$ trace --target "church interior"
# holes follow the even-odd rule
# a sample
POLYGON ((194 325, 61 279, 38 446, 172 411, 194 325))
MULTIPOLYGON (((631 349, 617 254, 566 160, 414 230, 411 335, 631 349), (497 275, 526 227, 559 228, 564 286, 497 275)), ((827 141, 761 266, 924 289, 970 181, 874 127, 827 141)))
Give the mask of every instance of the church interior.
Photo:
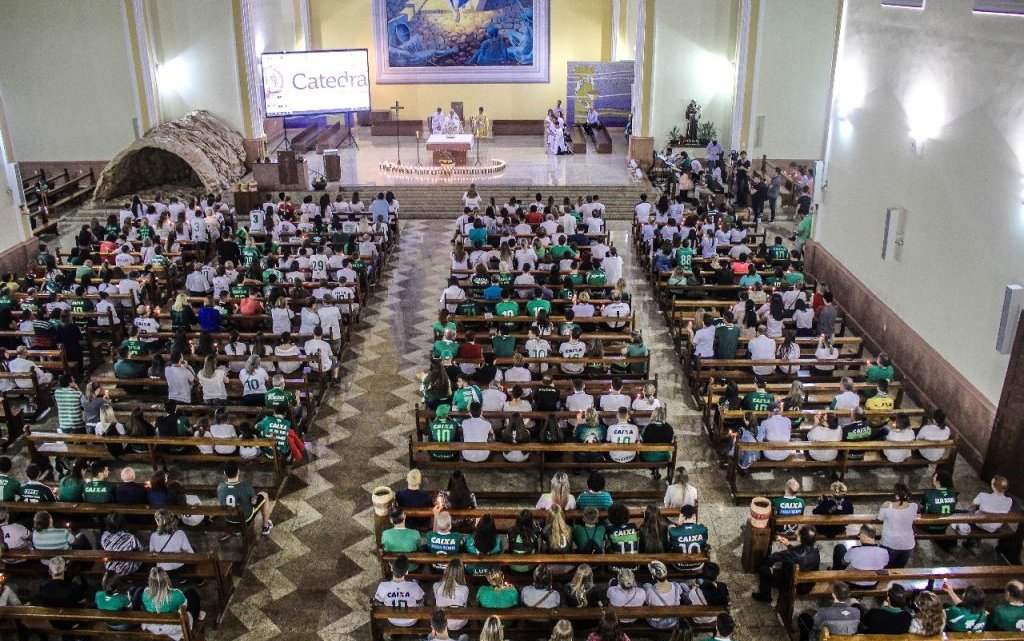
POLYGON ((580 641, 1021 639, 1024 634, 1024 322, 1024 1, 1003 0, 4 0, 0 12, 0 305, 0 638, 255 641, 427 639, 580 641))

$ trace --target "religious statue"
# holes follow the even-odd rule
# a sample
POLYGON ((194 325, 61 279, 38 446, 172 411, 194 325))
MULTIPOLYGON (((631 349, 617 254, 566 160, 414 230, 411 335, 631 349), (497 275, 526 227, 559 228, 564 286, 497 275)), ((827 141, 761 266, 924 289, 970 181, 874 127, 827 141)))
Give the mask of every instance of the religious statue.
POLYGON ((484 113, 484 109, 481 105, 478 110, 478 114, 470 119, 470 123, 473 134, 478 138, 491 138, 492 135, 491 126, 488 116, 484 113))
POLYGON ((450 109, 449 113, 444 118, 441 134, 442 133, 449 135, 463 133, 463 128, 461 120, 454 109, 450 109))
POLYGON ((686 138, 690 140, 696 140, 698 136, 698 126, 701 115, 701 106, 695 100, 691 100, 685 111, 685 117, 687 124, 686 138))
POLYGON ((440 106, 438 107, 435 113, 430 117, 431 133, 434 134, 441 134, 445 121, 445 117, 440 106))

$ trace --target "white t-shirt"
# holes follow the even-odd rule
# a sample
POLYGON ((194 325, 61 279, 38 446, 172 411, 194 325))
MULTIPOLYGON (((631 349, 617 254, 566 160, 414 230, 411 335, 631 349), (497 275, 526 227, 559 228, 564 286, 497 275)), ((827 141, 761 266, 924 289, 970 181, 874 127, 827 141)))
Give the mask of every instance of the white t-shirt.
POLYGON ((269 378, 268 372, 262 367, 258 367, 251 375, 247 370, 243 369, 238 375, 243 387, 243 396, 249 395, 266 394, 266 383, 269 378))
POLYGON ((488 388, 481 391, 482 401, 482 408, 483 412, 494 412, 501 411, 507 399, 507 395, 499 389, 488 388))
MULTIPOLYGON (((485 443, 492 431, 492 427, 489 421, 482 418, 470 417, 462 422, 461 427, 462 429, 463 441, 469 443, 485 443)), ((462 452, 463 459, 470 462, 481 462, 486 460, 491 452, 484 450, 466 450, 462 452)))
MULTIPOLYGON (((650 398, 643 396, 632 401, 631 409, 637 412, 649 412, 661 406, 660 400, 654 397, 650 398)), ((638 426, 642 427, 650 423, 650 418, 646 417, 637 417, 633 420, 638 426)))
MULTIPOLYGON (((279 371, 283 374, 291 374, 298 370, 304 364, 299 361, 280 361, 277 365, 279 371)), ((292 344, 290 348, 286 348, 280 345, 274 348, 274 352, 275 356, 300 356, 301 352, 297 345, 292 344)))
POLYGON ((715 326, 709 325, 697 330, 694 334, 694 351, 696 355, 702 358, 714 358, 714 350, 715 326))
MULTIPOLYGON (((840 442, 842 439, 842 431, 841 427, 837 427, 833 430, 826 425, 816 425, 811 428, 807 435, 807 440, 811 442, 840 442)), ((838 455, 838 450, 808 450, 807 453, 814 461, 832 461, 836 459, 838 455)))
MULTIPOLYGON (((234 343, 228 343, 224 345, 225 354, 231 356, 245 356, 248 352, 248 345, 242 342, 236 342, 234 343)), ((241 372, 245 364, 241 359, 237 361, 230 361, 228 364, 229 371, 236 372, 241 372)))
MULTIPOLYGON (((982 492, 974 498, 973 503, 980 512, 992 514, 1005 514, 1009 512, 1012 507, 1013 502, 1011 498, 1005 495, 998 495, 994 493, 982 492)), ((976 526, 988 532, 994 532, 1001 528, 1003 523, 975 523, 976 526)))
POLYGON ((341 329, 341 314, 337 307, 330 305, 326 305, 317 310, 324 336, 334 340, 340 340, 342 336, 341 329))
POLYGON ((272 332, 277 335, 291 331, 291 320, 294 316, 294 312, 286 306, 281 308, 277 307, 272 308, 270 313, 272 321, 272 332))
POLYGON ((321 339, 313 338, 306 341, 303 348, 304 353, 311 356, 315 354, 319 353, 321 361, 321 366, 325 372, 331 367, 332 361, 332 350, 329 344, 321 339))
MULTIPOLYGON (((417 583, 410 581, 397 582, 393 581, 382 581, 375 592, 374 599, 390 607, 415 607, 422 603, 424 596, 424 592, 417 583)), ((414 619, 388 619, 392 625, 406 627, 414 625, 418 620, 414 619)))
MULTIPOLYGON (((442 594, 442 582, 440 581, 433 584, 434 602, 435 607, 439 608, 458 607, 465 607, 468 601, 469 594, 469 590, 468 586, 462 585, 456 585, 453 597, 447 597, 442 594)), ((467 621, 448 618, 448 630, 460 630, 466 625, 467 621)))
MULTIPOLYGON (((604 306, 602 312, 602 316, 608 318, 625 318, 630 316, 631 310, 628 303, 620 302, 615 302, 604 306)), ((627 322, 609 322, 608 326, 613 329, 620 329, 626 326, 627 322)))
MULTIPOLYGON (((630 590, 625 590, 617 585, 610 585, 607 589, 607 596, 609 604, 613 607, 639 607, 645 605, 647 599, 647 595, 644 589, 636 586, 630 590)), ((637 620, 634 618, 620 618, 621 623, 631 623, 637 620)))
MULTIPOLYGON (((752 360, 775 360, 776 344, 774 340, 766 336, 758 336, 748 342, 748 350, 752 360)), ((775 365, 770 366, 752 367, 753 373, 764 376, 771 374, 775 371, 775 365)))
POLYGON ((688 484, 684 487, 678 483, 674 483, 667 487, 663 502, 665 507, 672 508, 679 508, 685 505, 696 505, 698 500, 698 489, 692 485, 688 484))
MULTIPOLYGON (((194 551, 184 531, 180 530, 176 530, 169 534, 160 534, 156 532, 152 532, 149 542, 149 551, 159 553, 193 553, 194 551)), ((168 571, 177 569, 182 567, 183 563, 158 563, 157 566, 168 571)))
MULTIPOLYGON (((562 357, 568 359, 585 357, 586 351, 586 345, 581 341, 565 341, 559 347, 559 352, 562 357)), ((581 374, 584 370, 584 364, 565 363, 561 365, 561 370, 567 374, 581 374)))
MULTIPOLYGON (((765 430, 765 442, 775 443, 782 442, 782 443, 789 442, 792 431, 792 423, 789 418, 779 415, 773 415, 763 421, 761 425, 765 430)), ((762 452, 766 459, 773 461, 781 461, 793 454, 793 451, 787 450, 766 450, 762 452)))
MULTIPOLYGON (((902 442, 910 442, 915 440, 915 435, 913 429, 909 429, 898 430, 894 429, 890 430, 886 437, 885 441, 902 442)), ((882 451, 886 459, 892 462, 897 463, 903 462, 909 458, 913 451, 909 449, 887 449, 882 451)))
MULTIPOLYGON (((232 439, 237 438, 237 433, 234 426, 230 424, 222 424, 218 423, 210 426, 209 430, 211 437, 216 438, 232 439)), ((231 455, 235 453, 236 446, 232 445, 216 445, 213 450, 219 454, 231 455)))
MULTIPOLYGON (((594 399, 592 395, 582 392, 575 392, 567 396, 565 402, 565 406, 567 410, 577 412, 584 412, 591 407, 594 407, 594 399)), ((575 425, 576 421, 574 419, 569 421, 570 424, 575 425)))
POLYGON ((224 368, 218 367, 210 378, 204 377, 201 370, 197 377, 202 389, 203 401, 216 400, 222 400, 227 398, 227 394, 225 382, 227 372, 224 368))
MULTIPOLYGON (((608 427, 606 436, 607 442, 612 443, 632 444, 637 442, 639 438, 639 428, 635 425, 631 423, 617 423, 608 427)), ((636 451, 611 451, 608 456, 614 461, 620 463, 627 463, 633 461, 636 457, 636 451)))
MULTIPOLYGON (((949 439, 951 434, 950 429, 946 426, 941 427, 935 424, 930 423, 921 427, 918 431, 916 437, 917 441, 941 441, 949 439)), ((940 460, 945 455, 947 450, 940 448, 919 449, 919 454, 926 459, 933 462, 940 460)))
POLYGON ((168 399, 187 404, 191 403, 191 387, 196 378, 195 374, 187 368, 174 365, 165 368, 165 377, 168 384, 168 399))

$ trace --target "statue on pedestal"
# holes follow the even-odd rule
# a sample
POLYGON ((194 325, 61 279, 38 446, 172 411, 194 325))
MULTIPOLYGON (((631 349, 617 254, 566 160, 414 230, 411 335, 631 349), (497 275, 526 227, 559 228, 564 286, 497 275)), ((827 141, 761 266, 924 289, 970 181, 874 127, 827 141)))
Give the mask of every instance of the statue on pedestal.
POLYGON ((687 122, 686 140, 697 140, 698 136, 698 127, 701 116, 701 106, 695 100, 691 100, 685 111, 685 118, 687 122))

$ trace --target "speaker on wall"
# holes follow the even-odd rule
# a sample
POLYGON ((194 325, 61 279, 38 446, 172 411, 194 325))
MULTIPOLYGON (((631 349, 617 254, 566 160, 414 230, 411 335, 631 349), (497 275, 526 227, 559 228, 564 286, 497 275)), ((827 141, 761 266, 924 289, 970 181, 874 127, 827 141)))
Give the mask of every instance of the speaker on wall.
POLYGON ((1014 284, 1005 286, 1004 301, 1000 321, 996 347, 997 351, 1002 354, 1010 354, 1016 336, 1018 324, 1024 301, 1024 286, 1014 284))

